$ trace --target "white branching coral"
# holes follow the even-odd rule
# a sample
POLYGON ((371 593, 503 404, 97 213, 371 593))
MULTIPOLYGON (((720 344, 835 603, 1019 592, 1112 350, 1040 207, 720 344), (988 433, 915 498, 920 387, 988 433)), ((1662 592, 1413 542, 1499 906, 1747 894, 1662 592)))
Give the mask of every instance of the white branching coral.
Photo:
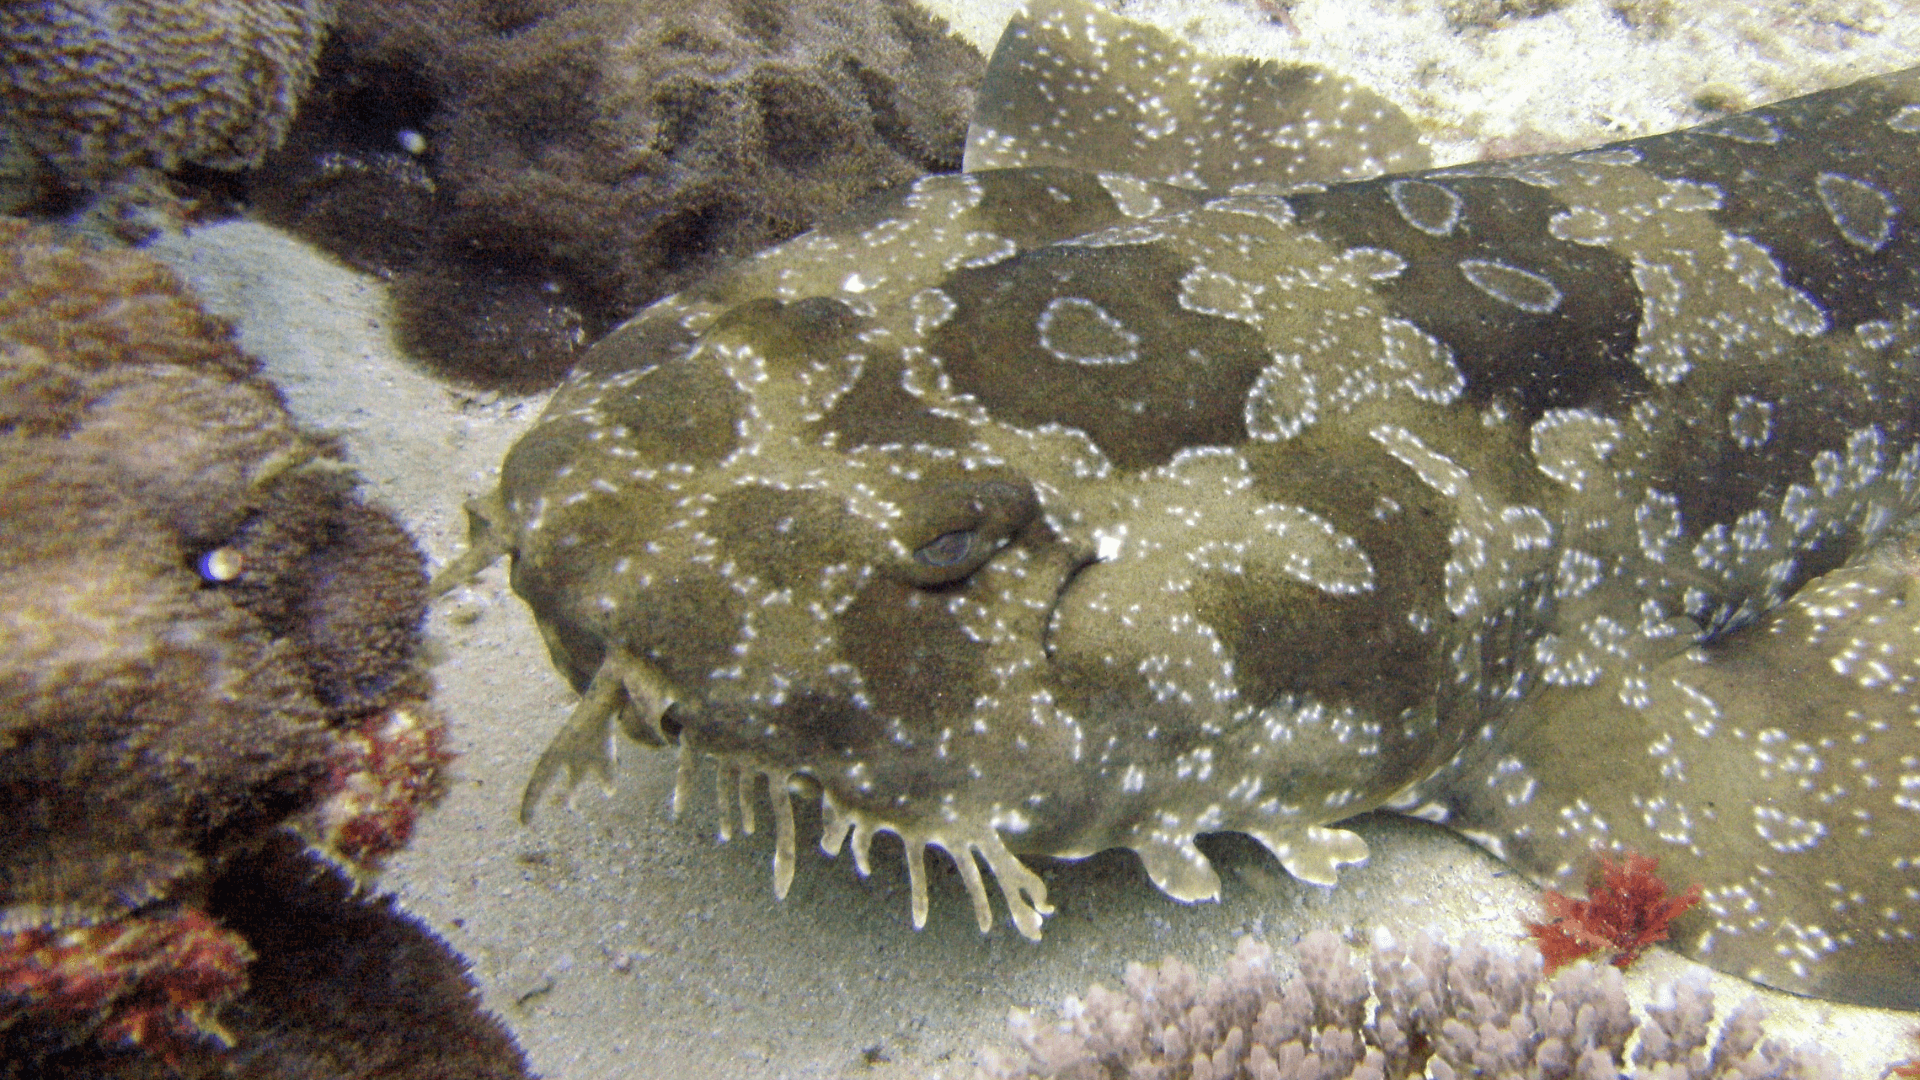
POLYGON ((298 101, 313 76, 316 56, 332 15, 332 0, 34 0, 0 4, 0 89, 8 119, 28 145, 72 181, 92 184, 139 165, 169 169, 188 162, 224 169, 255 165, 284 138, 298 101))
POLYGON ((1715 1034, 1713 996, 1704 980, 1683 980, 1664 987, 1641 1023, 1632 1013, 1619 970, 1582 961, 1547 980, 1539 952, 1508 953, 1471 939, 1456 947, 1420 934, 1405 948, 1381 932, 1366 968, 1333 933, 1316 930, 1298 943, 1299 978, 1285 979, 1276 972, 1270 947, 1252 938, 1243 938, 1222 972, 1202 982, 1193 967, 1171 957, 1159 966, 1128 965, 1120 993, 1095 984, 1084 999, 1069 998, 1051 1023, 1017 1010, 1011 1022, 1014 1047, 985 1055, 980 1076, 994 1080, 1395 1080, 1409 1077, 1604 1080, 1838 1080, 1839 1063, 1819 1049, 1795 1047, 1762 1036, 1762 1007, 1750 1000, 1728 1016, 1715 1034))

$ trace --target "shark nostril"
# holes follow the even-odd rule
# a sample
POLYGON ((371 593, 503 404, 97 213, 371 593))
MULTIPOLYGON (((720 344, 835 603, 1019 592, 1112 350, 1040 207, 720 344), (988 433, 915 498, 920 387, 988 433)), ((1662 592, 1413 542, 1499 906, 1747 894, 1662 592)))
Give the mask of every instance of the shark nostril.
POLYGON ((669 743, 675 742, 684 729, 684 722, 681 713, 681 706, 676 704, 668 707, 659 719, 659 730, 669 743))

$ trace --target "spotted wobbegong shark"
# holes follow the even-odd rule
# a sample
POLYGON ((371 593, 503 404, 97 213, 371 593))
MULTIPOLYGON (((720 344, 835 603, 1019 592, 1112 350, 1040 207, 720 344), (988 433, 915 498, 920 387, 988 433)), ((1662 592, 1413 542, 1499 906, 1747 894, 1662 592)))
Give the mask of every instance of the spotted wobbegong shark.
POLYGON ((926 848, 952 856, 985 931, 993 918, 984 867, 1020 933, 1039 936, 1048 888, 1021 856, 1077 857, 1127 847, 1170 897, 1213 899, 1220 882, 1194 838, 1222 830, 1255 837, 1299 880, 1327 885, 1368 849, 1341 821, 1383 807, 1447 824, 1537 880, 1564 887, 1601 851, 1643 851, 1705 901, 1675 924, 1674 946, 1710 965, 1794 992, 1920 1009, 1920 630, 1912 527, 1920 500, 1920 68, 1585 152, 1430 169, 1412 122, 1382 98, 1317 68, 1209 57, 1075 0, 1039 0, 1000 40, 981 91, 962 174, 927 177, 647 308, 596 345, 505 460, 497 491, 473 501, 474 546, 442 579, 455 582, 501 554, 580 702, 531 774, 523 818, 557 780, 610 779, 617 733, 680 754, 676 804, 708 763, 750 829, 763 788, 775 822, 775 892, 795 873, 794 798, 819 798, 827 853, 848 844, 863 873, 876 833, 902 841, 916 925, 927 917, 926 848))

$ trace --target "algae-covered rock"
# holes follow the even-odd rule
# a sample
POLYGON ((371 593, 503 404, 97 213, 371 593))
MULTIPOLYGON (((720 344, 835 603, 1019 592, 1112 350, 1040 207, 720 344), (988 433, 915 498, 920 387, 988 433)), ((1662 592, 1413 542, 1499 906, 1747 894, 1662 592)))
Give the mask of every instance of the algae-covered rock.
MULTIPOLYGON (((407 841, 416 815, 444 792, 446 722, 424 702, 431 688, 418 656, 426 592, 420 552, 393 516, 362 501, 336 444, 302 429, 225 323, 206 314, 173 273, 145 255, 69 243, 55 230, 0 218, 0 792, 0 1075, 222 1075, 239 1059, 256 1075, 305 1075, 278 1048, 293 1029, 335 1046, 346 1075, 437 1075, 392 1032, 411 1022, 369 1002, 370 1017, 346 1017, 319 992, 244 993, 250 971, 273 971, 281 982, 348 978, 274 955, 291 937, 225 927, 209 898, 263 888, 283 904, 344 905, 342 889, 314 885, 304 860, 291 870, 259 852, 302 847, 289 825, 327 855, 361 872, 407 841), (247 1002, 250 1031, 229 1030, 220 1015, 228 1003, 247 1002), (248 879, 300 877, 305 893, 248 879)), ((452 956, 436 943, 424 948, 449 975, 414 995, 484 1028, 452 956)), ((364 904, 328 917, 349 922, 398 918, 364 904)), ((510 1054, 500 1075, 520 1074, 510 1054)))
POLYGON ((394 274, 403 343, 417 358, 461 381, 514 389, 550 383, 567 370, 576 351, 619 320, 725 261, 794 235, 868 193, 927 172, 957 169, 981 57, 907 0, 854 5, 827 0, 731 0, 709 3, 347 0, 312 96, 285 147, 254 180, 253 195, 268 216, 358 264, 394 274))

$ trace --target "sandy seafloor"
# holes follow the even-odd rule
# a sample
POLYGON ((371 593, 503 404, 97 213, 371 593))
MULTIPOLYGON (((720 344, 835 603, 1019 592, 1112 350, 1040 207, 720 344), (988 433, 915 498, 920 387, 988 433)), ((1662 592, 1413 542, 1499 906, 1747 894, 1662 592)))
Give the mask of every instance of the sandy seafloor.
MULTIPOLYGON (((800 870, 785 902, 772 898, 767 833, 717 846, 711 798, 669 820, 674 758, 629 746, 611 799, 584 784, 575 811, 551 805, 526 829, 513 816, 531 765, 575 699, 548 662, 527 610, 507 589, 504 564, 435 605, 430 621, 440 708, 451 717, 458 758, 452 792, 378 882, 470 959, 487 1004, 513 1028, 539 1074, 562 1079, 965 1076, 977 1046, 1001 1039, 1010 1006, 1051 1006, 1098 979, 1114 986, 1124 963, 1176 954, 1208 968, 1251 931, 1281 946, 1312 927, 1331 926, 1362 942, 1376 926, 1400 935, 1423 926, 1511 941, 1534 908, 1533 889, 1476 848, 1436 827, 1392 818, 1360 822, 1374 857, 1330 891, 1294 882, 1252 842, 1231 836, 1205 842, 1225 880, 1222 902, 1188 907, 1158 894, 1127 852, 1043 867, 1057 911, 1037 944, 1002 925, 982 937, 952 868, 936 856, 930 925, 912 929, 898 845, 882 838, 869 880, 808 842, 818 814, 803 813, 800 870)), ((1640 4, 1635 11, 1666 10, 1667 30, 1630 30, 1608 4, 1589 0, 1493 31, 1453 31, 1428 0, 1303 0, 1288 11, 1253 0, 1143 0, 1128 9, 1221 50, 1322 59, 1360 76, 1425 118, 1450 161, 1494 149, 1549 150, 1658 131, 1704 119, 1687 104, 1702 87, 1749 105, 1905 66, 1920 57, 1920 4, 1837 2, 1640 4)), ((395 354, 384 286, 267 227, 243 221, 164 238, 156 245, 241 332, 307 423, 343 434, 370 494, 398 511, 437 565, 461 550, 464 499, 488 488, 502 455, 544 402, 458 392, 420 374, 395 354)), ((1903 1037, 1920 1019, 1771 995, 1774 1033, 1815 1039, 1848 1056, 1847 1076, 1868 1080, 1909 1051, 1903 1037)), ((1012 5, 1005 0, 939 0, 964 31, 989 45, 1012 5)), ((1657 952, 1630 976, 1639 991, 1695 966, 1657 952)), ((1722 1012, 1755 991, 1747 983, 1715 976, 1722 1012)))

